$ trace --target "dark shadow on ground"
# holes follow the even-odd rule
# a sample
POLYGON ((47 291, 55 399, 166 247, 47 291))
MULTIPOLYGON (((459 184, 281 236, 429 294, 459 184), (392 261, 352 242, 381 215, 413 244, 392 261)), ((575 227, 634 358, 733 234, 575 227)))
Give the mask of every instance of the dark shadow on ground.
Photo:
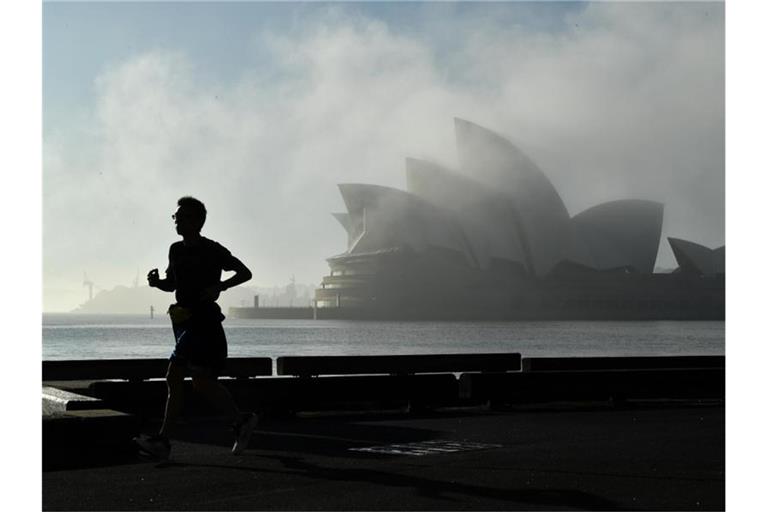
POLYGON ((280 461, 288 471, 277 471, 254 467, 170 462, 157 465, 158 469, 177 467, 196 467, 289 475, 301 476, 319 480, 346 482, 357 482, 380 486, 415 489, 426 498, 445 501, 445 510, 451 510, 450 503, 462 503, 464 500, 449 496, 458 494, 477 499, 486 499, 542 506, 562 506, 595 510, 618 510, 617 503, 596 495, 573 489, 544 489, 511 487, 501 488, 437 480, 367 468, 339 468, 323 466, 308 462, 302 457, 274 456, 266 457, 280 461))
POLYGON ((123 439, 118 442, 113 442, 106 446, 95 445, 91 446, 82 446, 74 440, 69 446, 47 447, 43 448, 42 464, 41 468, 43 472, 114 466, 136 463, 138 461, 136 449, 130 439, 123 439))
MULTIPOLYGON (((347 417, 286 419, 266 419, 260 423, 253 435, 250 446, 269 451, 293 451, 309 454, 341 456, 352 458, 379 458, 387 455, 349 451, 350 448, 431 440, 440 436, 442 432, 436 431, 375 424, 375 417, 351 415, 347 417), (361 419, 368 420, 365 424, 355 422, 361 419)), ((112 440, 109 446, 93 445, 86 443, 61 443, 44 445, 42 471, 51 471, 131 464, 148 460, 139 456, 136 447, 129 438, 112 440)), ((234 438, 231 426, 226 419, 208 416, 190 418, 180 421, 172 440, 220 447, 226 451, 232 446, 234 438)), ((146 434, 156 433, 160 426, 157 419, 143 419, 140 430, 146 434)), ((391 415, 378 419, 392 419, 391 415)))
MULTIPOLYGON (((351 458, 377 458, 386 456, 362 452, 350 451, 350 448, 357 448, 395 443, 410 443, 438 439, 443 433, 436 430, 420 429, 386 425, 378 425, 372 422, 359 423, 353 418, 344 419, 336 418, 317 418, 293 420, 267 419, 259 424, 251 439, 250 446, 257 447, 261 451, 288 451, 319 455, 345 456, 351 458)), ((231 447, 233 440, 233 434, 226 422, 212 420, 203 422, 196 422, 181 426, 175 436, 180 441, 227 447, 231 447)))

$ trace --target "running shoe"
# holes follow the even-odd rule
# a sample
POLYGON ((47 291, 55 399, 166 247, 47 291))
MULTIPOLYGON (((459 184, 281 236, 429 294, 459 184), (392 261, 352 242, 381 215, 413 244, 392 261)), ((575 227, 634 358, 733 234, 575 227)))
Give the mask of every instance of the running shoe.
POLYGON ((258 422, 258 416, 253 413, 247 413, 241 417, 239 421, 234 424, 233 428, 235 436, 235 441, 231 452, 236 455, 241 454, 248 446, 252 433, 258 422))
POLYGON ((134 443, 139 447, 140 454, 159 460, 167 460, 169 457, 171 449, 171 445, 169 441, 165 436, 155 435, 149 436, 143 435, 133 439, 134 443))

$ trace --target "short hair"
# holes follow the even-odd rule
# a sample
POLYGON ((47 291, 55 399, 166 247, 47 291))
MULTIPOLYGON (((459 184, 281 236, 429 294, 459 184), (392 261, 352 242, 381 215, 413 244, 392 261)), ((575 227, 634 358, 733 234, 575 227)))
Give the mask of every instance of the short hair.
POLYGON ((190 196, 184 196, 179 199, 177 203, 180 208, 183 208, 191 213, 194 217, 198 230, 202 229, 206 219, 207 213, 205 206, 200 200, 190 196))

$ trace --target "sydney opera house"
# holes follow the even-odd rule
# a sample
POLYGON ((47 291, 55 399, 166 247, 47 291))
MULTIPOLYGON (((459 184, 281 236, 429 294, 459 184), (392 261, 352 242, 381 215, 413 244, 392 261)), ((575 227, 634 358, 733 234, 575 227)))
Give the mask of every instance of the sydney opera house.
POLYGON ((334 214, 347 233, 347 250, 327 260, 331 269, 316 292, 316 308, 336 308, 340 317, 396 319, 569 319, 592 318, 619 319, 719 319, 724 317, 724 247, 714 250, 683 239, 668 239, 679 266, 673 273, 653 273, 661 240, 664 206, 657 202, 639 199, 622 199, 603 203, 571 216, 557 190, 538 166, 506 138, 468 121, 455 119, 459 167, 454 170, 424 160, 406 159, 406 191, 372 184, 339 184, 347 212, 334 214))

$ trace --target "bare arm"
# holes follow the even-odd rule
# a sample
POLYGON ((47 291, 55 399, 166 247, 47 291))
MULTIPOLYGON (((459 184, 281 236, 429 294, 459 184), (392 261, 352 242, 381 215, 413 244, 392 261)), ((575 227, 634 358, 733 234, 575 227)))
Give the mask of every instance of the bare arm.
POLYGON ((176 286, 174 281, 170 279, 160 279, 158 269, 152 269, 147 276, 148 283, 150 287, 154 287, 167 292, 171 292, 175 291, 176 286))
POLYGON ((237 258, 233 256, 232 261, 234 268, 235 274, 229 278, 220 283, 221 291, 228 289, 243 283, 251 279, 252 275, 251 271, 237 258))
POLYGON ((240 260, 233 256, 232 255, 231 265, 235 273, 234 275, 227 279, 205 289, 202 293, 202 297, 200 298, 207 299, 216 300, 221 292, 250 280, 252 276, 251 272, 240 260))

